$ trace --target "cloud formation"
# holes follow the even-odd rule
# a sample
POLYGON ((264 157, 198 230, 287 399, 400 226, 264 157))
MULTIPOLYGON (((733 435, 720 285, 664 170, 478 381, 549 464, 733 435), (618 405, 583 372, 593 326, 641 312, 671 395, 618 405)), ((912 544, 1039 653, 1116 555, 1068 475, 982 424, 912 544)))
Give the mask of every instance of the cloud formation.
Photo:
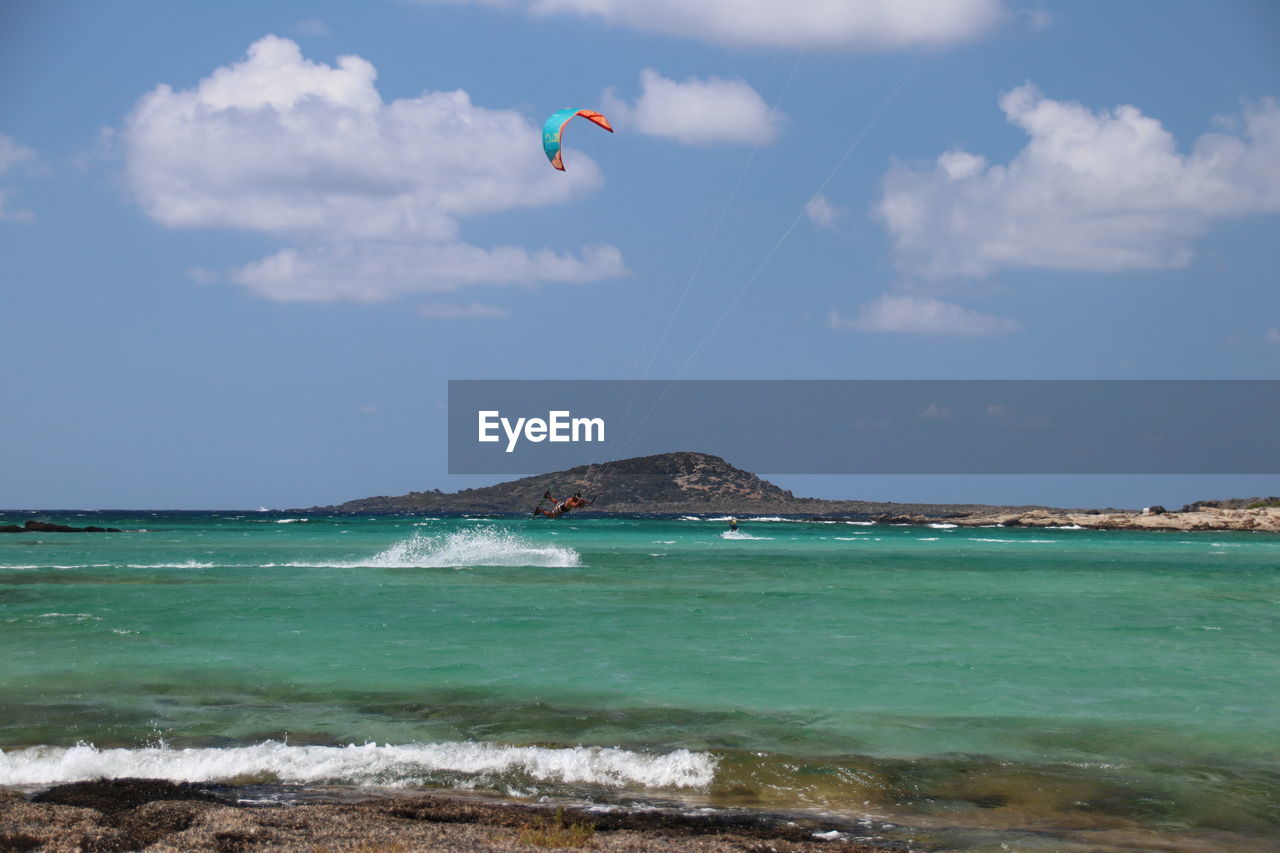
MULTIPOLYGON (((17 164, 34 159, 36 153, 31 149, 18 143, 15 138, 0 132, 0 176, 4 174, 17 164)), ((0 221, 26 222, 34 219, 34 214, 31 210, 19 209, 11 209, 9 205, 8 190, 0 186, 0 221)))
MULTIPOLYGON (((992 29, 1005 16, 1001 0, 795 0, 786 3, 775 0, 544 0, 470 0, 485 5, 523 9, 537 17, 563 14, 594 18, 602 22, 665 35, 696 38, 734 46, 830 49, 878 49, 970 41, 992 29)), ((430 2, 456 2, 460 0, 426 0, 430 2)))
POLYGON ((846 318, 834 309, 829 313, 828 324, 832 329, 874 332, 895 332, 931 335, 981 336, 1007 333, 1017 330, 1018 324, 1009 318, 986 314, 955 304, 928 297, 882 295, 878 299, 860 307, 856 318, 846 318))
POLYGON ((815 194, 805 207, 805 213, 809 220, 817 227, 827 229, 834 227, 836 221, 844 211, 836 206, 825 196, 821 194, 815 194))
POLYGON ((1077 103, 1050 100, 1029 83, 1004 94, 999 103, 1008 120, 1028 133, 1029 143, 1007 164, 989 164, 983 156, 960 150, 946 151, 928 166, 896 165, 885 176, 878 212, 891 233, 901 267, 926 278, 985 275, 1006 268, 1112 271, 1177 268, 1190 263, 1194 241, 1217 219, 1280 211, 1280 107, 1271 99, 1247 107, 1233 125, 1233 131, 1202 134, 1186 156, 1178 151, 1174 138, 1159 122, 1130 105, 1096 113, 1077 103))
POLYGON ((460 217, 561 202, 600 186, 600 171, 587 155, 577 154, 571 174, 550 171, 536 143, 540 130, 517 112, 476 107, 464 91, 432 92, 384 103, 375 86, 376 70, 358 56, 342 56, 335 67, 306 60, 295 42, 269 35, 252 44, 244 60, 219 68, 189 91, 160 85, 140 99, 126 120, 124 135, 128 179, 147 214, 168 227, 244 229, 268 234, 296 244, 233 272, 232 279, 269 298, 284 300, 377 300, 412 292, 449 290, 465 285, 539 280, 584 281, 620 274, 623 266, 616 248, 594 248, 575 256, 508 247, 484 249, 457 242, 460 217))
POLYGON ((621 100, 611 88, 601 97, 604 107, 614 124, 653 136, 665 138, 689 145, 708 145, 722 143, 769 143, 776 137, 776 117, 758 93, 743 80, 729 80, 713 77, 705 79, 692 78, 679 82, 664 77, 653 69, 644 69, 640 76, 642 92, 634 104, 621 100))
POLYGON ((16 139, 4 133, 0 133, 0 174, 7 172, 12 166, 25 160, 31 160, 34 156, 34 151, 29 148, 18 143, 16 139))
POLYGON ((620 252, 612 246, 585 247, 578 256, 544 250, 531 251, 518 247, 481 248, 459 243, 422 244, 366 243, 362 244, 339 244, 303 249, 285 249, 233 271, 232 279, 259 295, 279 301, 344 301, 372 302, 414 293, 451 292, 470 285, 487 284, 585 283, 626 273, 620 252))

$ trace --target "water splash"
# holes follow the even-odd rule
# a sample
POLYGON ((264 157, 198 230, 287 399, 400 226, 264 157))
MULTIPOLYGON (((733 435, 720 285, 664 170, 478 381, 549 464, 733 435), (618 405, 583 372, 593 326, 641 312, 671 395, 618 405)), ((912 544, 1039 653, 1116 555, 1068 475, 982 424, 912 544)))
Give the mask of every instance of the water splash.
POLYGON ((714 777, 717 761, 712 755, 682 749, 656 754, 613 748, 579 746, 568 748, 517 746, 480 742, 413 743, 404 745, 292 746, 274 740, 244 747, 175 749, 165 745, 133 749, 102 749, 87 743, 68 748, 41 746, 0 752, 0 785, 48 785, 102 778, 142 777, 192 782, 225 782, 249 777, 270 778, 285 784, 347 784, 398 787, 420 786, 461 774, 463 786, 500 786, 530 782, 597 785, 615 788, 706 788, 714 777))
POLYGON ((471 528, 440 535, 425 535, 419 531, 370 557, 340 562, 289 562, 288 566, 331 568, 457 568, 491 566, 568 568, 580 565, 580 555, 571 547, 541 544, 518 536, 504 529, 471 528))

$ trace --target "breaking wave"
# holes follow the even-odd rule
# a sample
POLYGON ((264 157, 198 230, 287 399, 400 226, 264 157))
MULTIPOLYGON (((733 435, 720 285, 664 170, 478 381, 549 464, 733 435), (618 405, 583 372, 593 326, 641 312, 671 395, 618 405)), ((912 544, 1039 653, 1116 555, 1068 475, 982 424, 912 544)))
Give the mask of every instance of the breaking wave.
POLYGON ((573 548, 536 543, 501 529, 473 529, 454 531, 444 535, 427 535, 417 533, 368 558, 330 563, 289 563, 290 566, 310 566, 334 568, 450 568, 492 566, 533 566, 559 568, 574 567, 580 565, 580 556, 573 548))
POLYGON ((199 561, 192 559, 181 562, 156 563, 148 564, 127 564, 128 568, 147 569, 166 568, 189 569, 195 569, 216 568, 217 564, 210 562, 199 561))
POLYGON ((507 787, 539 783, 586 784, 619 788, 704 788, 711 783, 718 762, 714 756, 682 749, 666 753, 650 754, 615 748, 513 746, 480 742, 417 743, 404 745, 292 746, 274 740, 249 747, 175 749, 165 745, 133 749, 116 748, 102 749, 87 743, 69 748, 42 746, 0 752, 0 785, 37 786, 105 778, 160 778, 175 781, 217 783, 253 779, 289 784, 327 784, 408 787, 444 783, 460 787, 507 787))

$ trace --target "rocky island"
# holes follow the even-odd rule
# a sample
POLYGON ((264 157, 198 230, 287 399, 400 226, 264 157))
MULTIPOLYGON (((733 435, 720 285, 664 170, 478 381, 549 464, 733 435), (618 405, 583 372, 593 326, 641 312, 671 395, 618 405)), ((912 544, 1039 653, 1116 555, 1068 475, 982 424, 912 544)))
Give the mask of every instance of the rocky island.
POLYGON ((561 499, 579 490, 596 502, 587 510, 577 510, 577 515, 603 514, 672 515, 772 515, 797 517, 870 519, 888 523, 925 524, 944 522, 964 526, 1076 527, 1098 529, 1202 530, 1243 530, 1280 532, 1280 498, 1255 498, 1197 502, 1172 513, 1156 506, 1140 510, 1059 509, 1042 506, 998 506, 975 504, 919 504, 799 497, 710 453, 674 452, 574 468, 451 493, 436 490, 360 499, 330 506, 318 506, 296 512, 325 513, 528 514, 548 490, 561 499))

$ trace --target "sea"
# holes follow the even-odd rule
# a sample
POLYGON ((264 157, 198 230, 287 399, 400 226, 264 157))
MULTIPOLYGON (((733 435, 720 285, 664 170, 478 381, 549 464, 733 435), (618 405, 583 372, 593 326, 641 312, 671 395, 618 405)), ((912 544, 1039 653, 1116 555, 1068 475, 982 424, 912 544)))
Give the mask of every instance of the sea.
POLYGON ((741 517, 735 533, 723 518, 325 516, 259 512, 0 513, 0 525, 33 519, 124 528, 124 532, 0 534, 0 785, 25 791, 99 777, 146 777, 240 786, 261 802, 430 791, 621 809, 821 816, 834 828, 823 836, 922 851, 1251 851, 1280 849, 1280 536, 1254 533, 977 528, 741 517))

